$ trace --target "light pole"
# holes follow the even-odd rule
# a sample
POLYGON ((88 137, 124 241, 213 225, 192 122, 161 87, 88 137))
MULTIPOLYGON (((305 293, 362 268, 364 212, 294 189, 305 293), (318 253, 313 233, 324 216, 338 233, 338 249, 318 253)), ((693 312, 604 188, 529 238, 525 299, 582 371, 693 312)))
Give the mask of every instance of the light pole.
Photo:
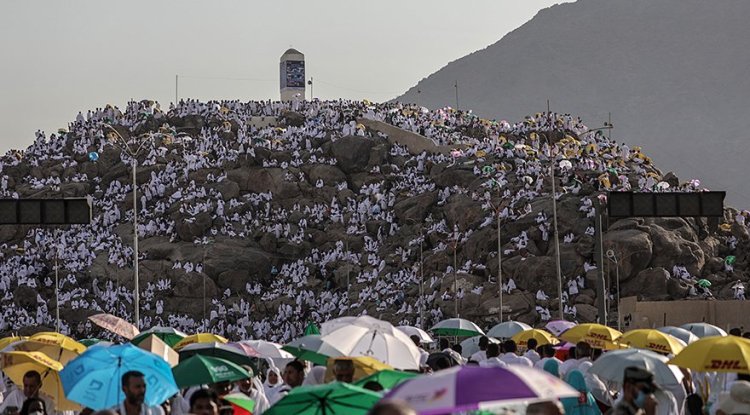
POLYGON ((139 254, 138 243, 139 239, 138 235, 137 194, 137 157, 144 146, 153 136, 149 133, 148 137, 140 142, 135 150, 133 150, 127 140, 124 139, 116 129, 109 124, 103 124, 103 126, 110 129, 114 134, 112 143, 126 153, 132 160, 132 181, 133 203, 133 247, 134 251, 133 255, 134 267, 134 325, 140 329, 139 312, 139 254))
MULTIPOLYGON (((556 194, 556 173, 555 175, 556 159, 554 153, 551 158, 550 167, 551 187, 553 218, 553 230, 555 250, 556 272, 558 287, 558 298, 559 318, 564 321, 564 311, 562 294, 563 288, 561 270, 561 264, 559 240, 558 229, 556 194)), ((614 127, 608 122, 602 127, 588 130, 580 134, 579 137, 593 132, 607 129, 610 130, 614 127)), ((552 127, 551 117, 551 113, 549 109, 549 100, 547 112, 549 131, 550 134, 557 129, 552 127)), ((546 141, 550 142, 549 134, 546 141)))
MULTIPOLYGON (((423 259, 423 245, 425 238, 423 224, 419 223, 420 234, 419 241, 420 256, 419 271, 420 276, 419 291, 419 310, 420 328, 422 328, 424 324, 424 288, 423 259)), ((418 223, 413 219, 407 219, 407 223, 418 223)))
POLYGON ((497 216, 497 233, 498 267, 498 273, 497 277, 498 279, 499 309, 499 319, 502 324, 503 318, 503 297, 502 274, 502 255, 501 232, 501 213, 500 206, 496 206, 490 202, 497 216))
POLYGON ((215 242, 215 240, 211 238, 198 242, 199 245, 202 245, 203 249, 202 263, 201 264, 203 268, 201 273, 202 275, 202 302, 203 300, 202 309, 203 313, 202 322, 203 327, 202 331, 207 333, 207 311, 206 302, 207 298, 206 291, 206 265, 205 263, 207 250, 207 246, 215 242))

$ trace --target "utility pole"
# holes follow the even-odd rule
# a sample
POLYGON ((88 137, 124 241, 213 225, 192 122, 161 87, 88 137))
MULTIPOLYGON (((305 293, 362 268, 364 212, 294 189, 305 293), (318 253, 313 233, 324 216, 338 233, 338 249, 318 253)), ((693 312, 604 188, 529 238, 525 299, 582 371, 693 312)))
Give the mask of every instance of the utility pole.
POLYGON ((310 101, 313 101, 314 97, 314 89, 313 77, 311 77, 308 81, 307 83, 310 87, 310 101))
MULTIPOLYGON (((556 266, 556 273, 558 285, 558 296, 559 318, 564 321, 563 291, 560 252, 556 203, 556 174, 555 176, 556 159, 553 157, 551 161, 550 171, 552 190, 553 225, 556 266)), ((550 108, 550 102, 547 98, 547 109, 548 133, 547 142, 551 144, 551 136, 554 131, 550 108)))
POLYGON ((420 308, 419 312, 420 314, 420 328, 423 328, 424 324, 424 288, 423 259, 423 244, 424 240, 423 236, 423 232, 421 232, 420 241, 420 308))
POLYGON ((597 295, 598 321, 600 324, 607 325, 606 297, 604 277, 604 264, 603 241, 602 218, 602 208, 600 200, 598 198, 594 201, 595 211, 595 217, 596 235, 594 256, 597 263, 597 272, 596 287, 597 295))
POLYGON ((498 282, 499 304, 499 319, 502 324, 503 318, 503 297, 502 262, 502 255, 501 232, 501 212, 498 207, 497 212, 497 233, 498 265, 498 282))
POLYGON ((56 319, 56 332, 60 333, 61 323, 60 317, 59 292, 59 247, 58 243, 59 237, 59 232, 56 228, 54 235, 54 239, 55 255, 54 259, 55 275, 55 289, 56 305, 55 309, 56 319))
POLYGON ((177 106, 179 93, 178 92, 178 74, 176 74, 175 77, 175 106, 177 106))
POLYGON ((457 274, 457 252, 458 236, 458 232, 456 228, 454 239, 454 255, 453 259, 454 267, 453 274, 454 272, 454 296, 455 312, 456 318, 460 318, 459 312, 458 297, 457 274))

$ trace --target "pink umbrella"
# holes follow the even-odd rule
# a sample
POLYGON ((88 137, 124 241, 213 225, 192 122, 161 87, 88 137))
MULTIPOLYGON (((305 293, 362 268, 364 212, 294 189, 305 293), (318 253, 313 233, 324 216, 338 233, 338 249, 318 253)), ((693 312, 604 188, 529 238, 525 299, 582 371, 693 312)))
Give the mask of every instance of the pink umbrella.
POLYGON ((576 323, 564 320, 554 320, 547 323, 544 328, 557 337, 558 337, 564 332, 572 327, 576 326, 576 323))
POLYGON ((129 340, 132 339, 140 333, 139 329, 132 324, 116 316, 106 313, 89 316, 88 318, 91 322, 106 330, 118 335, 129 340))
POLYGON ((251 346, 243 343, 235 342, 231 342, 233 343, 228 343, 228 346, 236 348, 249 357, 261 357, 261 353, 251 346))

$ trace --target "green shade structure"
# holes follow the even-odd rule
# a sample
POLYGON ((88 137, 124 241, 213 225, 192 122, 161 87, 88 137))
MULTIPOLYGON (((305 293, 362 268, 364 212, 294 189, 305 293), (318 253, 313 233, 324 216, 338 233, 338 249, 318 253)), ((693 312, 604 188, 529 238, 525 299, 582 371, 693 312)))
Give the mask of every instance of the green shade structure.
POLYGON ((305 329, 304 334, 304 336, 313 335, 319 335, 321 334, 319 328, 312 322, 310 322, 305 329))
POLYGON ((385 389, 392 389, 393 387, 406 380, 419 376, 417 373, 392 370, 386 369, 363 378, 352 384, 362 387, 369 382, 373 381, 378 383, 385 389))
POLYGON ((300 359, 309 361, 319 365, 326 365, 329 357, 335 357, 344 356, 343 352, 325 342, 320 335, 309 335, 296 339, 281 348, 300 359))
POLYGON ((298 387, 293 389, 284 397, 263 414, 270 415, 285 415, 289 414, 304 415, 366 415, 382 396, 377 393, 346 383, 334 382, 329 384, 298 387))
POLYGON ((186 334, 173 328, 165 327, 153 327, 150 329, 142 332, 131 340, 131 344, 137 345, 148 338, 151 334, 164 341, 168 346, 172 347, 187 336, 186 334))
POLYGON ((231 362, 218 358, 199 355, 195 355, 182 362, 172 369, 173 374, 178 387, 183 388, 199 385, 210 384, 228 381, 232 382, 235 381, 248 378, 249 374, 245 369, 231 362))

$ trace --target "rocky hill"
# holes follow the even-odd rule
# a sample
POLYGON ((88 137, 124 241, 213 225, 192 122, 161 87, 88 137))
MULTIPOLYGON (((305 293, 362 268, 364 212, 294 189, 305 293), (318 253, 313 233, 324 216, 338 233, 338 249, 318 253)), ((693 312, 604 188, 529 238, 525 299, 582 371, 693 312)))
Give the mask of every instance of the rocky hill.
POLYGON ((741 41, 750 37, 750 26, 744 23, 750 16, 750 3, 736 0, 701 1, 697 0, 579 0, 543 9, 533 19, 488 47, 454 61, 424 79, 395 100, 399 102, 412 102, 432 108, 455 105, 455 81, 459 86, 459 102, 462 108, 471 108, 483 117, 512 120, 545 108, 548 98, 554 111, 579 115, 592 125, 601 125, 611 112, 617 140, 633 145, 642 145, 660 167, 686 177, 700 177, 706 186, 716 190, 727 190, 729 202, 741 207, 750 206, 750 185, 743 179, 744 167, 750 148, 747 129, 743 121, 750 115, 745 101, 750 92, 750 83, 744 69, 750 66, 750 54, 741 41))
MULTIPOLYGON (((133 148, 143 142, 137 169, 140 248, 141 326, 168 325, 189 331, 209 330, 235 338, 265 338, 285 342, 299 334, 308 321, 321 321, 341 315, 366 313, 398 323, 416 324, 423 314, 425 326, 455 314, 456 295, 461 316, 488 326, 498 318, 496 213, 501 217, 504 273, 506 317, 537 324, 557 313, 550 165, 557 175, 560 249, 566 316, 585 322, 595 319, 592 200, 612 189, 700 191, 697 181, 681 182, 672 174, 662 174, 640 150, 615 143, 569 116, 536 113, 515 124, 493 122, 449 109, 432 111, 413 105, 336 101, 293 105, 274 102, 184 102, 163 112, 153 101, 130 102, 123 112, 113 106, 80 114, 67 130, 46 136, 42 132, 27 150, 10 152, 1 159, 0 191, 4 197, 94 197, 93 224, 59 229, 27 227, 0 227, 0 303, 3 311, 0 333, 55 325, 54 257, 60 262, 60 305, 64 331, 82 337, 101 334, 85 318, 103 310, 132 320, 133 279, 131 158, 118 147, 117 134, 133 148)), ((747 230, 743 215, 729 208, 719 228, 691 219, 631 219, 611 223, 604 243, 620 255, 621 294, 651 299, 698 299, 697 279, 708 279, 714 296, 731 299, 735 280, 747 281, 747 230), (724 264, 734 255, 733 269, 724 264)))

